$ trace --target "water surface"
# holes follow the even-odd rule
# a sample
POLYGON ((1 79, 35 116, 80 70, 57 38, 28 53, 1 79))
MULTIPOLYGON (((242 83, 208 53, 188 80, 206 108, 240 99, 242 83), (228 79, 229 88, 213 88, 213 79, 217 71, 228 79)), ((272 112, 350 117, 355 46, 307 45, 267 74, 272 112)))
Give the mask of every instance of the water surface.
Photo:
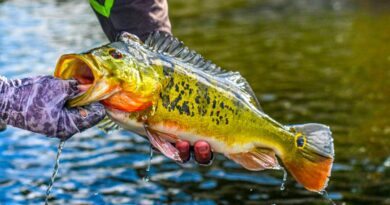
MULTIPOLYGON (((240 71, 249 81, 260 100, 264 111, 280 122, 286 124, 310 122, 319 122, 330 125, 334 133, 336 156, 331 179, 327 190, 330 197, 338 204, 390 204, 390 81, 390 5, 389 1, 303 0, 276 0, 186 1, 172 0, 169 5, 174 34, 187 44, 226 69, 240 71)), ((52 191, 51 204, 193 204, 291 204, 329 204, 320 195, 306 191, 289 176, 285 191, 280 191, 283 173, 279 171, 250 172, 219 155, 211 167, 202 167, 192 164, 182 167, 158 154, 153 157, 149 183, 143 180, 149 157, 149 145, 143 139, 131 133, 122 131, 106 134, 94 128, 70 138, 63 151, 62 162, 57 180, 52 191)), ((41 74, 51 74, 58 56, 67 52, 82 51, 108 42, 87 2, 72 0, 62 1, 38 0, 34 1, 8 0, 0 2, 0 74, 9 77, 22 77, 41 74)), ((43 204, 59 141, 18 129, 10 128, 0 134, 0 204, 43 204)))

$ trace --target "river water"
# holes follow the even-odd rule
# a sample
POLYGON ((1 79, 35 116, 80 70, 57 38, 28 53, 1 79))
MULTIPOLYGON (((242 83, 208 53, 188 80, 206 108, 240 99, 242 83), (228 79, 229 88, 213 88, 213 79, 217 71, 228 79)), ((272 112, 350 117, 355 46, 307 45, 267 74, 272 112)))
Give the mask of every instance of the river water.
MULTIPOLYGON (((260 100, 264 111, 281 123, 290 124, 309 122, 318 122, 330 125, 334 134, 336 157, 331 179, 327 190, 330 198, 337 204, 390 204, 390 2, 385 0, 349 1, 343 0, 241 0, 185 1, 170 0, 170 13, 174 34, 191 47, 224 68, 239 71, 247 78, 260 100)), ((149 159, 149 144, 143 139, 129 132, 121 131, 105 134, 97 129, 92 128, 68 140, 63 150, 59 172, 51 194, 49 204, 330 204, 321 195, 306 191, 289 176, 284 191, 279 190, 284 174, 280 171, 249 172, 219 154, 211 167, 201 167, 191 163, 183 167, 158 154, 153 157, 148 180, 144 180, 149 159)), ((41 74, 51 74, 57 59, 62 53, 82 51, 107 42, 105 37, 87 1, 69 0, 65 1, 43 0, 26 1, 18 0, 0 0, 0 74, 9 77, 22 77, 41 74)), ((0 134, 0 204, 44 204, 46 190, 53 168, 59 140, 10 127, 0 134)))

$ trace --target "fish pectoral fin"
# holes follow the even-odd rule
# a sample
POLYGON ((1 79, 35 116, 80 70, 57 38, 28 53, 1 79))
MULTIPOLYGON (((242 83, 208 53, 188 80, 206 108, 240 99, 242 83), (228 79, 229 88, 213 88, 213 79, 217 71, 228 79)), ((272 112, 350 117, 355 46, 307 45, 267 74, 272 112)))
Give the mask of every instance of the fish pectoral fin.
POLYGON ((112 131, 120 129, 120 126, 116 123, 113 121, 112 120, 112 119, 107 116, 104 119, 98 123, 97 127, 102 130, 106 133, 110 133, 112 131))
POLYGON ((252 150, 253 151, 228 154, 228 157, 237 163, 240 164, 245 168, 252 171, 259 171, 267 169, 278 169, 281 167, 280 166, 275 155, 274 151, 264 148, 256 148, 252 150))
POLYGON ((178 149, 175 147, 155 130, 151 129, 146 125, 145 126, 145 130, 148 138, 151 144, 163 154, 167 157, 177 162, 182 163, 183 163, 183 161, 180 157, 178 149))

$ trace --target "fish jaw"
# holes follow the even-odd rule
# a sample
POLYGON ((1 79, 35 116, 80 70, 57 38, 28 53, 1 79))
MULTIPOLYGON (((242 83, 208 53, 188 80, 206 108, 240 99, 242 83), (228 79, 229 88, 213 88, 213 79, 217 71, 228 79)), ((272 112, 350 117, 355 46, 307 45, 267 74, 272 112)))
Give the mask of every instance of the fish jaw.
POLYGON ((72 99, 68 101, 68 105, 72 107, 81 106, 106 99, 122 90, 119 83, 116 79, 104 77, 104 73, 99 68, 97 64, 93 58, 90 54, 67 54, 62 56, 61 57, 57 64, 54 76, 63 79, 74 79, 78 81, 82 85, 83 89, 79 95, 72 99))
POLYGON ((68 101, 68 106, 69 104, 72 108, 73 107, 81 106, 89 104, 93 102, 96 102, 104 100, 117 93, 121 91, 121 87, 120 86, 110 82, 110 79, 101 79, 94 83, 94 85, 89 88, 86 92, 68 101))

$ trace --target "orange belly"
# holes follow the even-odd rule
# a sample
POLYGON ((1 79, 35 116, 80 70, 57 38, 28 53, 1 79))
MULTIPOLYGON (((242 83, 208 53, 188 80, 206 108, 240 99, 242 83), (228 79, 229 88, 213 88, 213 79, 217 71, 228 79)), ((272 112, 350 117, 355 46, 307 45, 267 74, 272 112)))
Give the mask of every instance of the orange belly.
POLYGON ((134 94, 127 92, 122 91, 122 92, 117 93, 104 100, 102 100, 102 102, 105 106, 123 111, 128 112, 132 112, 144 110, 152 105, 152 101, 148 98, 134 95, 134 94))

